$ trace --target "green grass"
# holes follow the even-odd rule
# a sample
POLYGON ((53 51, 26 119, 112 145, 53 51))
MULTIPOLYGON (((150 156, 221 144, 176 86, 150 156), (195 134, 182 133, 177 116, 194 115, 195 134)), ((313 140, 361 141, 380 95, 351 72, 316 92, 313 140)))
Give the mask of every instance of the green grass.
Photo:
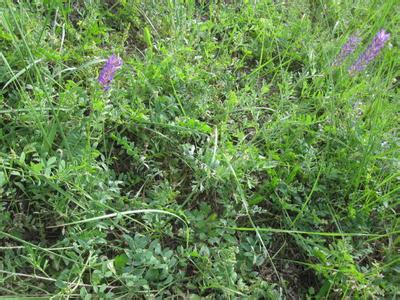
POLYGON ((400 218, 399 62, 400 4, 395 0, 319 1, 251 1, 150 1, 129 0, 111 1, 17 1, 6 0, 0 3, 0 295, 7 299, 131 299, 135 298, 302 299, 396 299, 400 294, 400 218), (389 43, 365 71, 351 77, 346 70, 382 27, 392 34, 389 43), (120 55, 124 61, 108 92, 104 92, 96 79, 105 61, 113 53, 120 55), (332 63, 348 36, 357 31, 362 35, 363 43, 340 67, 332 67, 332 63))

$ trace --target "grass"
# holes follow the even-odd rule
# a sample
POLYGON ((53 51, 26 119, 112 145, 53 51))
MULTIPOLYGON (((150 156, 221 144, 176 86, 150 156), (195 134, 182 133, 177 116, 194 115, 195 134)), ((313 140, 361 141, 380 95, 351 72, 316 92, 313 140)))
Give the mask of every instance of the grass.
POLYGON ((400 295, 399 216, 400 193, 399 88, 399 39, 400 5, 396 0, 318 1, 136 1, 6 1, 0 3, 0 293, 4 299, 125 299, 142 298, 357 299, 396 298, 400 295), (392 34, 388 44, 366 70, 351 77, 347 69, 382 27, 392 34), (103 91, 96 78, 110 54, 118 54, 125 62, 116 75, 109 91, 103 91), (339 68, 331 65, 347 37, 357 31, 361 34, 362 44, 339 68))

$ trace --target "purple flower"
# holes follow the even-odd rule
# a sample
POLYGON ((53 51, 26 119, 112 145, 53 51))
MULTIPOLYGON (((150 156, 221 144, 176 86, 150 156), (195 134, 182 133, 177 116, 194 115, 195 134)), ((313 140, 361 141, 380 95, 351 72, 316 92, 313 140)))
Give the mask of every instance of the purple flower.
POLYGON ((365 51, 361 54, 356 62, 349 68, 349 72, 352 74, 364 70, 371 61, 377 56, 388 40, 390 36, 391 35, 384 30, 382 30, 377 33, 372 42, 365 51))
POLYGON ((354 33, 356 34, 351 35, 347 41, 343 46, 340 52, 335 59, 333 63, 333 66, 337 66, 341 65, 346 58, 352 53, 353 53, 361 41, 361 39, 358 33, 354 33))
POLYGON ((122 59, 119 57, 115 55, 111 55, 106 62, 102 69, 98 78, 99 83, 102 85, 104 90, 107 91, 110 87, 111 81, 113 80, 115 73, 122 65, 122 59))

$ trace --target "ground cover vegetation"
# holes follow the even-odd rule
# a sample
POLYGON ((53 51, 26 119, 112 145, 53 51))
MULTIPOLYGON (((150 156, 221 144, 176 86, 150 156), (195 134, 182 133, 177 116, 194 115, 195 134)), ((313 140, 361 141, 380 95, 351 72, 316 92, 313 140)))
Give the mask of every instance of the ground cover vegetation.
POLYGON ((399 226, 400 173, 399 128, 399 59, 400 3, 395 0, 202 1, 186 0, 144 1, 56 0, 4 1, 0 2, 0 292, 5 298, 69 299, 204 298, 215 299, 395 299, 399 294, 400 279, 399 226))

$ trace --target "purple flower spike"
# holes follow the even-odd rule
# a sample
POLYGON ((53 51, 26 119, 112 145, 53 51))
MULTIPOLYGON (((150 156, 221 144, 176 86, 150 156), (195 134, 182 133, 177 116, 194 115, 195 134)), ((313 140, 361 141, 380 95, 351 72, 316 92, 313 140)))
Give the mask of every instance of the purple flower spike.
POLYGON ((111 55, 106 62, 102 69, 98 78, 99 83, 103 86, 104 91, 105 91, 109 90, 111 82, 113 79, 116 71, 121 67, 123 62, 121 58, 115 55, 111 55))
POLYGON ((352 74, 364 70, 367 66, 379 53, 383 47, 384 47, 390 36, 391 35, 384 30, 382 30, 377 33, 372 42, 365 51, 361 54, 356 62, 349 68, 349 72, 352 74))
POLYGON ((336 58, 333 63, 333 66, 340 66, 347 57, 354 52, 357 47, 361 41, 361 39, 358 33, 354 33, 356 34, 351 35, 347 41, 343 46, 340 52, 336 58))

